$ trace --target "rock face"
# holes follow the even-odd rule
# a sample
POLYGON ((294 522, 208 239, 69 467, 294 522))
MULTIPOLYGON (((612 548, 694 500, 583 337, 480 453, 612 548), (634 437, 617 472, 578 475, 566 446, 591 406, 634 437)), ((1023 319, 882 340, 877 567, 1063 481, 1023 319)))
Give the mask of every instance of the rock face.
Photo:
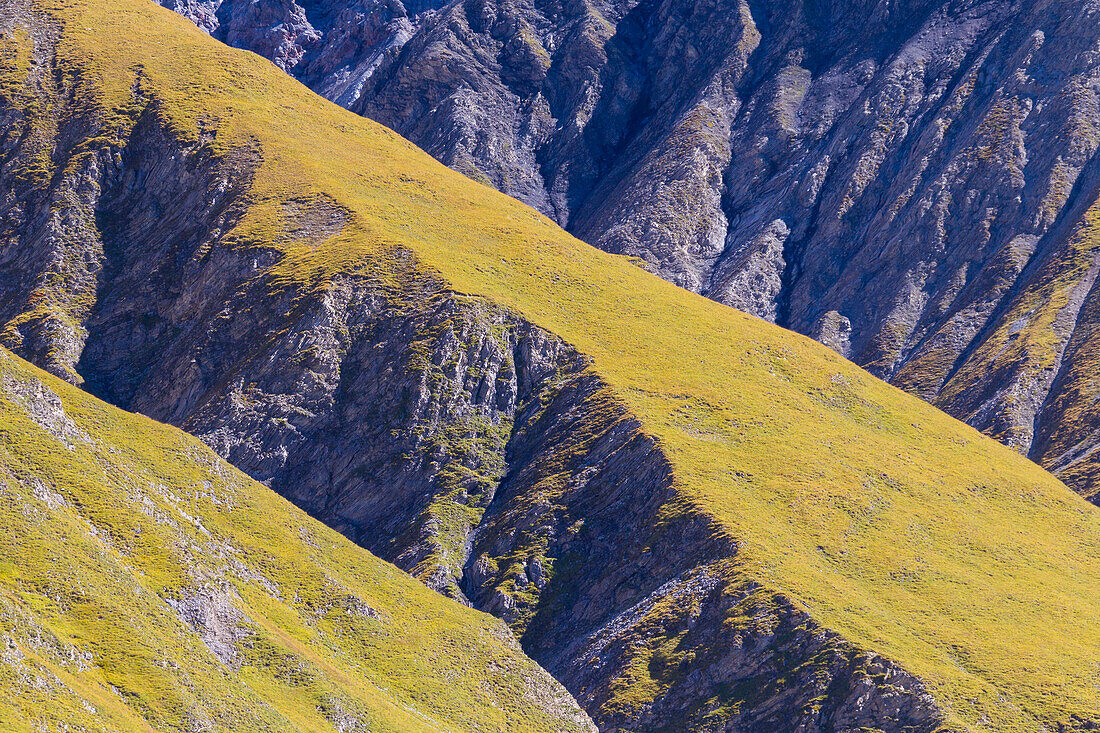
MULTIPOLYGON (((84 116, 53 56, 56 28, 27 8, 7 7, 0 20, 27 35, 34 73, 23 93, 38 105, 5 97, 0 235, 0 315, 3 343, 115 404, 185 428, 241 468, 353 539, 443 592, 507 620, 529 654, 562 681, 604 731, 692 729, 722 731, 938 730, 946 717, 920 681, 891 661, 863 651, 822 627, 784 595, 758 586, 738 567, 738 547, 714 521, 683 505, 664 453, 574 348, 496 305, 452 292, 401 252, 360 275, 338 277, 319 289, 273 284, 271 250, 240 248, 225 235, 243 214, 259 152, 246 146, 214 156, 203 138, 187 144, 164 127, 157 100, 143 95, 139 74, 129 115, 104 137, 94 115, 84 116), (48 176, 29 167, 43 148, 54 155, 48 176), (55 110, 47 125, 38 112, 55 110)), ((194 596, 177 601, 176 612, 227 665, 235 665, 236 623, 224 600, 194 596)), ((333 237, 345 225, 347 212, 323 196, 285 207, 285 228, 308 245, 333 237)))
POLYGON ((1094 2, 985 0, 980 2, 846 0, 838 3, 660 0, 589 3, 528 2, 371 3, 354 0, 265 3, 191 0, 172 4, 219 38, 266 55, 323 95, 397 130, 448 165, 533 205, 596 247, 643 258, 647 267, 680 285, 822 340, 866 368, 978 427, 1049 468, 1086 496, 1096 496, 1100 427, 1090 353, 1097 309, 1095 203, 1100 188, 1097 12, 1094 2))

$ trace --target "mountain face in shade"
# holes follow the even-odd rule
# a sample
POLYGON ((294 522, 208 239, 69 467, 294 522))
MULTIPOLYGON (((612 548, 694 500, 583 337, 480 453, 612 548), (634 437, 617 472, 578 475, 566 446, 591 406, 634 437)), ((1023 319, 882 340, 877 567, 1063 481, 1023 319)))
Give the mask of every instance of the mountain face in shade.
POLYGON ((326 97, 391 127, 449 166, 521 199, 597 248, 640 257, 647 268, 684 287, 818 339, 886 380, 918 395, 1039 462, 1086 496, 1097 495, 1100 428, 1093 356, 1097 314, 1095 204, 1099 192, 1098 6, 1076 0, 1040 1, 846 0, 826 4, 794 1, 506 2, 475 0, 448 3, 162 0, 220 39, 266 56, 326 97))

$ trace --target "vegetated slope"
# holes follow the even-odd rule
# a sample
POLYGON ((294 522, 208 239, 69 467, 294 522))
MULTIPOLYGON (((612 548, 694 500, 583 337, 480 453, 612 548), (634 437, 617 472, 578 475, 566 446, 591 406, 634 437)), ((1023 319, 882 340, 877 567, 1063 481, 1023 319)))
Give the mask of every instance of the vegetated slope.
POLYGON ((328 98, 392 127, 447 164, 525 201, 597 247, 641 257, 656 271, 677 284, 817 338, 879 375, 977 427, 1042 464, 1086 496, 1100 497, 1097 396, 1091 345, 1098 300, 1096 214, 1100 67, 1094 52, 1100 33, 1096 4, 1074 0, 958 3, 930 0, 856 2, 632 0, 599 3, 387 2, 340 0, 256 4, 239 0, 163 0, 229 43, 263 53, 328 98))
POLYGON ((243 468, 340 530, 439 589, 507 619, 529 653, 570 689, 603 730, 993 730, 1086 729, 1100 718, 1095 652, 1100 626, 1100 513, 1032 463, 912 397, 880 382, 818 344, 670 285, 621 258, 587 247, 526 207, 442 167, 393 133, 323 101, 260 59, 222 47, 176 16, 141 0, 5 5, 3 246, 0 250, 0 312, 7 344, 118 404, 185 427, 243 468))
POLYGON ((219 459, 200 442, 180 431, 111 407, 0 349, 0 620, 5 644, 0 663, 0 721, 4 730, 289 730, 390 731, 490 730, 539 731, 595 730, 569 695, 522 653, 504 624, 445 599, 330 530, 219 459))

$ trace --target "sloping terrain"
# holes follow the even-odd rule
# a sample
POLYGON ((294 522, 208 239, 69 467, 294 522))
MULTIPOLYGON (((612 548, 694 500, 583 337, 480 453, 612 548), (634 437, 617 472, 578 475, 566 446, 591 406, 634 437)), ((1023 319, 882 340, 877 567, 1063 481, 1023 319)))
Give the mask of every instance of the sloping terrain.
POLYGON ((821 345, 663 282, 624 259, 586 246, 525 206, 442 167, 394 133, 325 102, 261 59, 223 47, 177 16, 144 0, 45 1, 3 6, 3 184, 0 307, 4 341, 42 366, 117 404, 185 428, 236 464, 342 532, 439 589, 508 620, 527 652, 568 688, 603 730, 1086 730, 1100 722, 1096 653, 1100 627, 1100 513, 1034 464, 926 404, 871 377, 821 345))
POLYGON ((228 465, 190 435, 110 407, 0 349, 0 624, 5 642, 0 660, 0 728, 7 730, 442 731, 594 731, 568 694, 523 654, 503 623, 447 601, 309 517, 228 465))
POLYGON ((164 0, 224 41, 264 54, 326 97, 392 127, 451 167, 519 198, 599 248, 642 257, 649 267, 677 284, 819 339, 876 374, 931 402, 1036 460, 1085 495, 1100 499, 1100 419, 1090 344, 1096 327, 1098 150, 1100 8, 1080 0, 883 1, 633 0, 594 2, 460 0, 431 2, 164 0))

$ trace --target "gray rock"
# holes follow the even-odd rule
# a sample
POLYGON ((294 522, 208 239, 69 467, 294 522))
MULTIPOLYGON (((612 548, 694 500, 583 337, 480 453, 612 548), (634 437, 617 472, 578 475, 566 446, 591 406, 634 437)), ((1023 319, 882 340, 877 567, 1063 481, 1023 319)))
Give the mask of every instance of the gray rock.
POLYGON ((829 311, 820 317, 809 335, 818 341, 828 346, 841 355, 846 357, 850 356, 851 348, 850 340, 852 327, 849 319, 835 311, 829 311))
POLYGON ((250 622, 234 603, 228 592, 211 587, 205 587, 183 593, 180 599, 170 598, 166 599, 182 620, 196 632, 211 651, 224 665, 237 670, 240 666, 240 654, 237 644, 249 634, 245 624, 250 622))
POLYGON ((61 399, 51 390, 37 380, 22 382, 5 375, 0 381, 0 390, 5 396, 12 397, 21 405, 28 416, 41 428, 64 444, 69 450, 73 450, 76 443, 91 443, 92 439, 66 414, 61 399))

